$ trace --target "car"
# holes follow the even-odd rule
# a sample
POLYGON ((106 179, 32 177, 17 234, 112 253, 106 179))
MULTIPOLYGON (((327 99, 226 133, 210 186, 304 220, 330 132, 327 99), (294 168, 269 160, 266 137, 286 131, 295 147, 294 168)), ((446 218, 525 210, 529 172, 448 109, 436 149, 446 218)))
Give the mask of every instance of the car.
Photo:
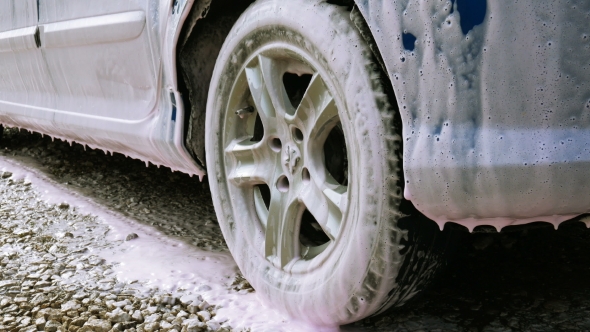
POLYGON ((497 229, 540 221, 556 225, 590 212, 590 49, 590 2, 551 1, 489 2, 485 0, 400 1, 390 0, 103 0, 97 3, 78 0, 0 0, 0 123, 128 156, 208 180, 219 223, 229 248, 240 269, 262 298, 295 318, 324 326, 349 323, 405 303, 425 288, 442 267, 453 243, 452 225, 461 225, 471 231, 487 225, 497 229))

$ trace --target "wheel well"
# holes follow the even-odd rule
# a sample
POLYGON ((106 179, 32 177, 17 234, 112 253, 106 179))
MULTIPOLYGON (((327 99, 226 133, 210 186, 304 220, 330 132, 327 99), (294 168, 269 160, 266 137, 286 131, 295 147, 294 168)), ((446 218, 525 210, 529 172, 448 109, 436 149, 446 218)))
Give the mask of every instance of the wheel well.
POLYGON ((205 167, 204 128, 205 114, 209 85, 217 57, 225 39, 235 22, 254 0, 196 0, 184 24, 179 38, 177 50, 177 66, 179 90, 184 97, 183 102, 186 113, 184 127, 185 146, 196 161, 205 167))
MULTIPOLYGON (((184 108, 186 112, 184 127, 185 139, 185 145, 192 156, 204 167, 206 166, 205 155, 205 117, 208 91, 210 82, 217 57, 225 39, 232 27, 239 17, 255 0, 197 0, 184 24, 180 35, 177 56, 177 70, 179 79, 178 86, 183 98, 184 108)), ((340 6, 347 6, 351 14, 351 20, 370 47, 384 74, 383 84, 393 106, 398 107, 391 83, 387 78, 387 72, 382 58, 371 32, 363 16, 354 4, 354 0, 326 0, 327 3, 340 6)))

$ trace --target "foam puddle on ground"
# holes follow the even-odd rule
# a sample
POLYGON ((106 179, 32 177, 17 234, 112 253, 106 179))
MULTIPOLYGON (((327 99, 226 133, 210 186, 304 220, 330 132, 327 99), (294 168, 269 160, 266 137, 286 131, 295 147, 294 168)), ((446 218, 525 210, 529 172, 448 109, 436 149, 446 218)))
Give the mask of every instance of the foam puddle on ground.
POLYGON ((22 179, 26 182, 30 182, 33 189, 40 193, 43 200, 55 204, 66 202, 78 212, 97 216, 110 229, 105 236, 108 241, 115 244, 109 248, 87 248, 90 253, 98 255, 115 265, 114 269, 119 281, 130 283, 136 281, 144 283, 146 287, 164 290, 176 295, 193 293, 201 295, 207 302, 221 307, 217 312, 217 320, 226 321, 237 331, 248 328, 252 331, 338 331, 338 328, 323 328, 308 326, 303 323, 292 320, 267 305, 254 293, 236 292, 229 287, 238 270, 234 260, 229 253, 204 251, 162 234, 152 227, 137 222, 105 208, 91 199, 71 191, 64 185, 55 182, 43 173, 43 167, 30 158, 0 156, 0 170, 13 173, 13 180, 22 179), (123 241, 131 233, 137 234, 139 238, 129 241, 123 241))

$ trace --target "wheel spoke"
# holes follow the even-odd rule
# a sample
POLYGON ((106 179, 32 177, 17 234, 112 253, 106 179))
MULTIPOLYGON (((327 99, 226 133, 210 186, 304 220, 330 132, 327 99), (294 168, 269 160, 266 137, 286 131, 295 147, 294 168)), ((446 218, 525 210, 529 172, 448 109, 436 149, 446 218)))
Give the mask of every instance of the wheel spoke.
POLYGON ((226 153, 232 162, 230 168, 228 179, 238 186, 245 184, 266 183, 270 182, 276 168, 276 157, 269 149, 266 144, 259 142, 251 142, 249 137, 244 139, 236 139, 226 148, 226 153))
POLYGON ((282 63, 264 56, 257 56, 258 63, 254 66, 245 69, 247 79, 251 94, 262 121, 265 127, 271 129, 276 126, 274 118, 284 118, 286 112, 293 113, 292 107, 288 101, 288 97, 281 77, 282 71, 282 63))
POLYGON ((249 88, 258 113, 264 125, 266 125, 270 118, 276 118, 275 109, 272 103, 270 96, 263 79, 262 73, 259 66, 247 67, 245 70, 249 88))
POLYGON ((284 68, 285 64, 267 57, 260 55, 258 58, 264 82, 269 95, 278 117, 284 118, 286 113, 291 114, 295 111, 289 100, 283 81, 284 68))
POLYGON ((314 181, 310 181, 305 185, 300 194, 300 199, 319 224, 330 239, 334 240, 339 230, 343 213, 346 209, 346 193, 347 187, 343 186, 326 186, 322 189, 316 185, 314 181))
POLYGON ((333 186, 326 184, 326 187, 322 190, 327 199, 336 207, 337 207, 341 214, 345 212, 348 203, 347 198, 347 186, 337 185, 338 186, 333 186))
POLYGON ((271 200, 266 225, 265 248, 265 253, 266 257, 270 258, 274 256, 279 262, 282 268, 295 258, 297 254, 295 243, 295 231, 296 219, 299 207, 296 200, 290 200, 288 194, 279 192, 277 189, 271 189, 271 200))
POLYGON ((255 207, 257 214, 259 217, 261 223, 266 227, 269 212, 264 202, 264 199, 261 192, 259 188, 255 187, 254 192, 254 197, 255 207))
POLYGON ((329 121, 338 117, 338 111, 332 96, 331 95, 320 75, 317 72, 312 78, 299 106, 297 109, 293 118, 301 121, 306 129, 305 132, 309 134, 313 131, 318 131, 329 121))

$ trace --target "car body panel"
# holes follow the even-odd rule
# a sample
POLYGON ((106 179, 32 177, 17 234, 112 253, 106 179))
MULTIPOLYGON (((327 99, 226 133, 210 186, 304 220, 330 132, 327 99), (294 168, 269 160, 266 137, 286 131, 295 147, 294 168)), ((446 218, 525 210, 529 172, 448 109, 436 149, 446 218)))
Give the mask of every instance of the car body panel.
MULTIPOLYGON (((22 11, 36 20, 10 27, 3 32, 8 45, 14 45, 15 35, 25 35, 27 49, 12 47, 10 52, 0 53, 0 91, 0 123, 39 132, 54 137, 87 145, 91 147, 122 154, 193 175, 204 176, 204 169, 193 160, 183 145, 184 107, 178 88, 175 66, 175 47, 182 24, 187 16, 193 1, 159 1, 137 0, 100 2, 39 0, 39 7, 28 7, 22 11), (30 48, 30 31, 38 40, 35 48, 30 48)), ((0 48, 4 44, 0 33, 0 48)))
POLYGON ((448 221, 458 222, 472 229, 478 225, 493 225, 499 229, 505 226, 536 221, 559 222, 590 211, 590 100, 590 1, 572 2, 561 0, 547 2, 529 1, 510 2, 477 0, 469 1, 357 0, 357 5, 370 27, 385 63, 395 91, 403 122, 405 195, 419 210, 442 226, 448 221))
POLYGON ((0 0, 0 6, 3 10, 0 11, 0 32, 2 32, 27 27, 35 24, 37 20, 36 9, 36 0, 0 0))
MULTIPOLYGON (((588 23, 590 2, 571 4, 565 0, 542 3, 531 0, 519 2, 387 0, 356 0, 357 5, 372 31, 395 91, 403 122, 405 195, 419 210, 442 226, 448 221, 458 222, 472 229, 478 225, 504 226, 541 220, 556 223, 590 211, 590 195, 585 189, 590 183, 590 41, 588 23)), ((101 2, 41 0, 0 0, 0 7, 11 9, 0 12, 0 123, 23 128, 108 151, 113 151, 187 173, 202 176, 206 173, 189 155, 183 143, 185 113, 176 70, 176 47, 182 25, 195 1, 199 10, 206 10, 209 0, 107 0, 101 2)))

